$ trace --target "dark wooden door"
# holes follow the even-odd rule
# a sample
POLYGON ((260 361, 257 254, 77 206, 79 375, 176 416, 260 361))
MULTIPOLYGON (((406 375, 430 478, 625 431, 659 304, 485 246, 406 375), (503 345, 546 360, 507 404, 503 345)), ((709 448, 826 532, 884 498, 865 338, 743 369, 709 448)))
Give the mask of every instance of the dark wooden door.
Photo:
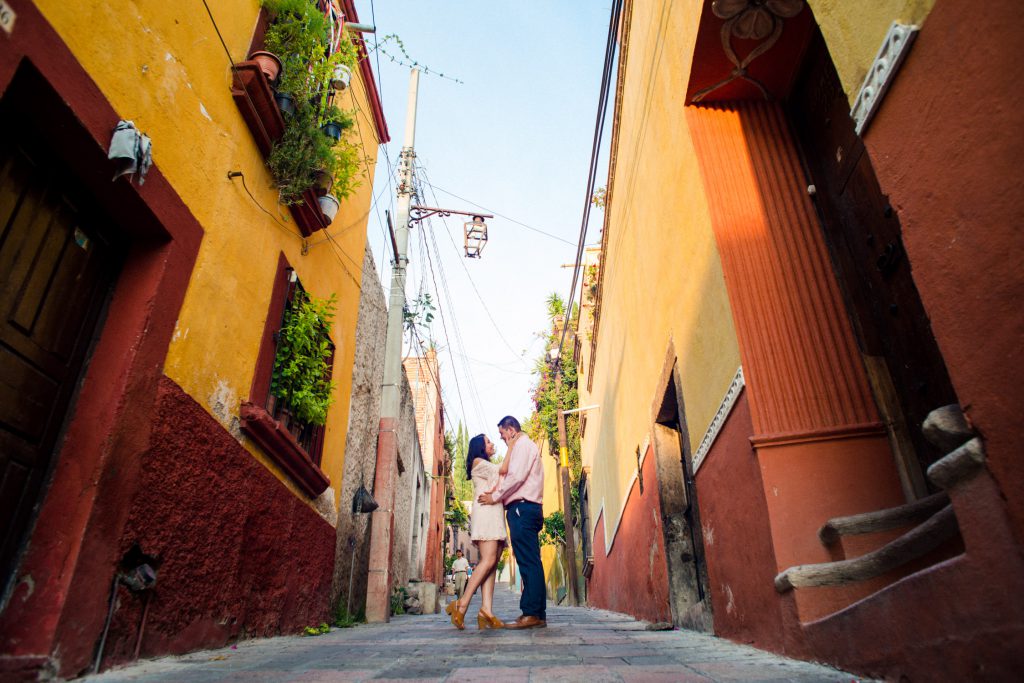
MULTIPOLYGON (((98 216, 82 199, 73 197, 75 182, 57 170, 54 156, 33 157, 9 138, 0 144, 0 369, 0 576, 4 586, 14 569, 16 558, 32 519, 97 320, 114 274, 110 248, 102 241, 98 216)), ((0 114, 5 130, 12 121, 0 114)))
POLYGON ((823 231, 860 347, 865 358, 877 400, 885 418, 904 423, 896 426, 910 439, 922 470, 941 456, 921 435, 920 425, 931 410, 957 400, 913 279, 910 265, 904 250, 899 219, 879 186, 868 154, 849 114, 850 106, 821 35, 816 32, 789 102, 790 117, 802 149, 823 231), (887 385, 894 392, 896 401, 887 401, 887 385), (884 403, 893 403, 894 410, 886 411, 884 403), (883 359, 873 370, 872 359, 883 359))

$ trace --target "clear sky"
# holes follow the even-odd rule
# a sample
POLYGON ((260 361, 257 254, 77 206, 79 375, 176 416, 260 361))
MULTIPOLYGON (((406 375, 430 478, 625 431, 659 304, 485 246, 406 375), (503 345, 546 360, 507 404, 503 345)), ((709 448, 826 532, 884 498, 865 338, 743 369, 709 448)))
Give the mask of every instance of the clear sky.
MULTIPOLYGON (((407 296, 414 299, 422 289, 441 301, 430 331, 440 350, 443 395, 451 430, 461 418, 472 434, 485 431, 497 442, 496 422, 507 413, 523 419, 531 412, 530 390, 536 379, 530 372, 544 345, 537 334, 547 327, 545 298, 555 290, 565 299, 571 284, 573 262, 586 198, 586 186, 611 5, 577 0, 520 2, 356 0, 361 23, 376 22, 377 36, 367 36, 368 46, 396 33, 410 58, 431 71, 420 76, 415 148, 425 195, 421 204, 499 214, 489 221, 489 241, 480 260, 462 257, 462 218, 433 219, 410 234, 407 296), (518 223, 555 236, 545 236, 518 223), (431 272, 425 248, 434 264, 431 272)), ((383 42, 381 53, 371 55, 392 140, 382 151, 375 186, 376 203, 369 219, 368 236, 387 293, 391 285, 384 209, 395 213, 394 182, 389 182, 385 153, 394 169, 403 141, 410 69, 391 58, 408 62, 395 40, 383 42)), ((601 212, 592 213, 587 243, 599 241, 601 212)), ((598 172, 597 187, 605 184, 606 170, 598 172)))

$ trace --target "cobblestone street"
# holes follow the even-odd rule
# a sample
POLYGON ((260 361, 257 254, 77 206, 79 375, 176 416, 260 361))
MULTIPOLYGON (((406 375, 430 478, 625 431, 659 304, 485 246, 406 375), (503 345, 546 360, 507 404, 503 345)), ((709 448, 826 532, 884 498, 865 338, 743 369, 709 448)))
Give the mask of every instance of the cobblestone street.
MULTIPOLYGON (((821 681, 855 681, 863 679, 826 667, 784 658, 706 635, 685 631, 646 631, 645 624, 623 615, 596 609, 548 608, 548 628, 525 631, 477 631, 474 619, 467 618, 466 631, 455 631, 445 614, 395 617, 390 624, 338 629, 317 637, 286 637, 246 641, 232 648, 154 660, 86 679, 92 683, 141 682, 262 682, 325 683, 392 680, 413 681, 484 681, 490 683, 539 681, 636 682, 784 681, 806 683, 821 681)), ((518 615, 518 596, 498 587, 495 612, 505 620, 518 615)), ((475 616, 479 603, 475 598, 468 615, 475 616)))

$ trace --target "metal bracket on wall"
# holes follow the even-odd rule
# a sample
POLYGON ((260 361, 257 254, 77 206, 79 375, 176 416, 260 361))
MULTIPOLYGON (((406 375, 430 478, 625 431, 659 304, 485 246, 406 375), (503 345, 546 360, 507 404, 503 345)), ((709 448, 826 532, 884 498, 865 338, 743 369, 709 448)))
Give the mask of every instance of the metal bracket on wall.
POLYGON ((902 24, 894 21, 884 39, 853 104, 850 114, 856 125, 856 133, 862 136, 868 124, 876 112, 897 71, 905 58, 919 30, 919 26, 902 24))

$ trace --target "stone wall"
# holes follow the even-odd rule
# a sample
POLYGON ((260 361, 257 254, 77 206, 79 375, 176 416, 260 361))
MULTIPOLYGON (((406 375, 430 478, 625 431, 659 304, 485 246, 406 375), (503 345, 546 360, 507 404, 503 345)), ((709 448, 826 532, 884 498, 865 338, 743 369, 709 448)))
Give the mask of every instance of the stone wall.
POLYGON ((370 538, 370 514, 353 514, 353 499, 361 485, 372 492, 374 481, 387 323, 387 312, 384 294, 371 252, 367 245, 364 258, 352 382, 352 393, 345 451, 345 467, 338 512, 336 558, 332 596, 336 604, 347 607, 353 614, 361 613, 365 606, 366 586, 370 538))
POLYGON ((398 435, 398 451, 399 465, 395 482, 394 528, 392 556, 392 586, 405 586, 410 578, 419 578, 422 573, 421 552, 425 529, 415 534, 414 525, 419 526, 420 511, 425 507, 421 501, 423 488, 422 483, 424 479, 421 453, 416 425, 416 412, 408 377, 403 373, 400 391, 400 405, 398 435), (410 547, 415 536, 417 548, 410 547))

